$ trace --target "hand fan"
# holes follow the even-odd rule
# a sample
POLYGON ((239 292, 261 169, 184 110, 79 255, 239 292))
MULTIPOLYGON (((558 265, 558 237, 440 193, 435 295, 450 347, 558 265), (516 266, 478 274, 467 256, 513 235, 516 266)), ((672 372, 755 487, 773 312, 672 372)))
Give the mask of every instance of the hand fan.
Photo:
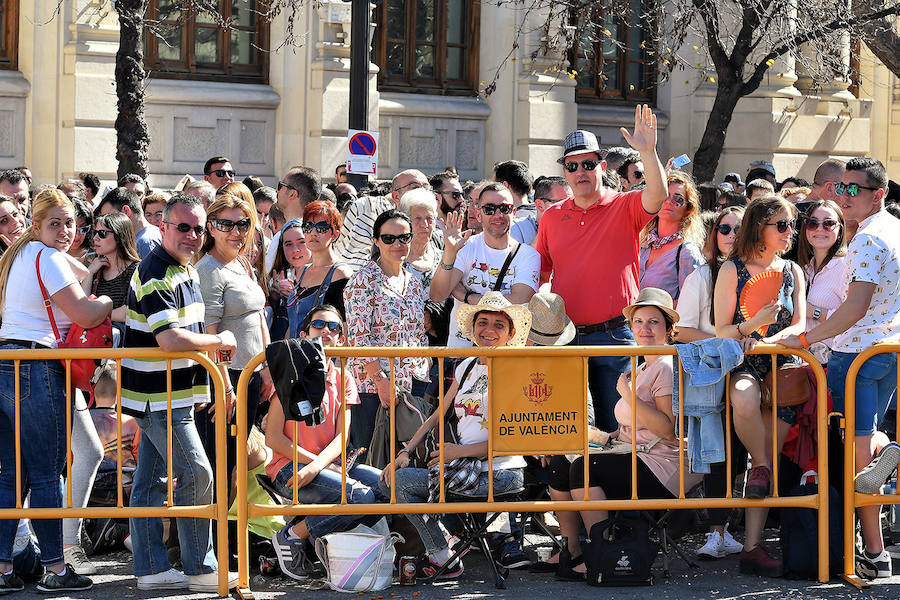
MULTIPOLYGON (((740 295, 739 304, 741 315, 748 320, 754 317, 761 308, 775 300, 778 296, 783 282, 783 276, 781 272, 771 271, 764 271, 752 277, 744 286, 740 295)), ((758 334, 765 335, 768 326, 764 326, 756 330, 758 334)))

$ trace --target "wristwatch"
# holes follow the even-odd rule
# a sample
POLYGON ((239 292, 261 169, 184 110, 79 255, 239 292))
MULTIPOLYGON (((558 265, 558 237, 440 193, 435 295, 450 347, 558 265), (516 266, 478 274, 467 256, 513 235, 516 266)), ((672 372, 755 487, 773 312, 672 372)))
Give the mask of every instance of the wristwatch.
POLYGON ((448 264, 441 262, 440 265, 442 269, 449 271, 453 269, 454 268, 454 264, 448 264))
POLYGON ((812 317, 814 320, 818 321, 820 318, 822 314, 822 310, 820 307, 816 307, 813 312, 812 317))

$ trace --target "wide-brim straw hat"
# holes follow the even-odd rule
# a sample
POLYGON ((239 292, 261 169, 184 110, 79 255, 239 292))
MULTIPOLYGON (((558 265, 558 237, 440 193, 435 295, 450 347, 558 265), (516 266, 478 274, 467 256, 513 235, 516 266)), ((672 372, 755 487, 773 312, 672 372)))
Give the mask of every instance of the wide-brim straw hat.
POLYGON ((532 316, 527 306, 512 304, 498 291, 488 291, 481 299, 477 305, 464 304, 459 307, 456 317, 458 327, 461 334, 474 343, 473 322, 475 314, 481 312, 502 312, 509 316, 512 320, 515 333, 508 342, 507 346, 524 346, 531 327, 532 316))
POLYGON ((641 290, 636 302, 624 308, 623 313, 626 318, 631 322, 634 312, 639 308, 649 306, 657 307, 667 315, 674 324, 680 322, 680 315, 673 309, 674 304, 670 294, 666 291, 658 288, 648 287, 641 290))
POLYGON ((543 346, 566 345, 574 339, 576 332, 574 324, 567 315, 563 298, 557 294, 537 292, 529 302, 528 307, 532 315, 531 329, 528 338, 534 344, 543 346))

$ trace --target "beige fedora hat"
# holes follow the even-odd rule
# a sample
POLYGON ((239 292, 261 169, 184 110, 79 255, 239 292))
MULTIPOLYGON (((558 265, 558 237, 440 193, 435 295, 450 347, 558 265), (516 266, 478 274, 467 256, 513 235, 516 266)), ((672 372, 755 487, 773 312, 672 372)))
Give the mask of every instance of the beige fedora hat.
POLYGON ((648 287, 641 290, 636 301, 623 309, 623 314, 630 322, 635 311, 639 308, 646 306, 655 306, 665 313, 671 319, 674 324, 680 322, 680 315, 673 309, 674 304, 670 294, 664 290, 658 288, 648 287))
POLYGON ((557 294, 537 292, 529 302, 528 307, 532 315, 532 323, 528 339, 537 345, 545 346, 558 345, 566 345, 574 339, 576 333, 576 329, 573 323, 566 313, 564 299, 557 294))

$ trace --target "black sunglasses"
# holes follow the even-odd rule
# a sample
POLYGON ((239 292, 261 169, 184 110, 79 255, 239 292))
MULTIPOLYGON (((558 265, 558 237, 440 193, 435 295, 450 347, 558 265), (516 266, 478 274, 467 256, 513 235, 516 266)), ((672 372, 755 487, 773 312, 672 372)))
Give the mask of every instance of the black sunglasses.
POLYGON ((310 322, 310 327, 318 329, 323 329, 327 328, 332 331, 339 331, 342 327, 340 322, 336 321, 328 321, 321 319, 315 319, 310 322))
POLYGON ((283 188, 287 188, 290 189, 294 191, 298 191, 297 188, 281 181, 279 181, 277 185, 277 190, 275 191, 279 191, 283 188))
POLYGON ((90 225, 87 225, 77 228, 77 232, 81 235, 86 235, 91 231, 91 227, 90 225))
POLYGON ((790 228, 794 228, 794 222, 787 220, 780 220, 774 223, 765 223, 765 226, 776 226, 778 233, 784 233, 790 228))
POLYGON ((593 171, 600 163, 599 161, 591 159, 585 159, 579 163, 578 161, 566 162, 564 165, 565 170, 570 173, 575 173, 578 169, 579 165, 587 171, 593 171))
POLYGON ((111 230, 104 230, 98 229, 93 232, 94 237, 98 237, 101 239, 105 239, 110 235, 116 236, 115 235, 111 230))
POLYGON ((875 187, 863 186, 856 183, 845 184, 843 183, 837 183, 835 186, 835 193, 840 196, 842 195, 846 195, 850 197, 854 197, 858 195, 860 189, 863 189, 871 191, 876 191, 882 188, 875 187))
POLYGON ((644 176, 644 172, 639 170, 637 170, 632 173, 633 178, 642 179, 644 176))
POLYGON ((217 177, 225 177, 227 176, 232 177, 235 175, 235 171, 231 170, 221 169, 217 169, 210 172, 210 173, 214 173, 217 177))
POLYGON ((382 243, 389 245, 393 245, 397 241, 404 245, 409 244, 413 236, 411 232, 398 235, 386 234, 382 234, 378 236, 382 243))
POLYGON ((237 226, 239 233, 245 233, 250 230, 251 222, 250 218, 244 218, 237 221, 235 221, 228 219, 215 219, 211 221, 212 225, 218 230, 224 232, 230 232, 237 226))
POLYGON ((807 221, 807 230, 815 230, 821 228, 824 230, 833 230, 838 224, 837 220, 830 219, 826 219, 820 222, 820 221, 814 218, 808 218, 807 221))
POLYGON ((316 223, 308 222, 304 222, 301 227, 303 232, 307 234, 312 233, 314 230, 318 233, 323 234, 332 231, 332 227, 327 221, 321 221, 316 223))
POLYGON ((441 191, 437 193, 444 195, 449 194, 453 199, 458 201, 464 199, 464 192, 455 190, 448 191, 441 191))
POLYGON ((193 231, 197 237, 201 237, 204 233, 204 227, 199 225, 197 226, 191 226, 186 223, 174 223, 166 221, 166 223, 175 227, 178 232, 185 234, 193 231))
POLYGON ((717 226, 717 232, 723 235, 729 235, 733 231, 736 236, 739 230, 741 226, 738 225, 732 226, 727 224, 721 224, 717 226))
POLYGON ((568 198, 563 198, 557 199, 546 197, 536 197, 533 199, 537 200, 541 200, 548 203, 554 203, 560 202, 568 198))
POLYGON ((489 216, 494 215, 498 209, 502 214, 507 215, 511 214, 515 209, 514 205, 510 204, 485 204, 480 207, 485 214, 489 216))

